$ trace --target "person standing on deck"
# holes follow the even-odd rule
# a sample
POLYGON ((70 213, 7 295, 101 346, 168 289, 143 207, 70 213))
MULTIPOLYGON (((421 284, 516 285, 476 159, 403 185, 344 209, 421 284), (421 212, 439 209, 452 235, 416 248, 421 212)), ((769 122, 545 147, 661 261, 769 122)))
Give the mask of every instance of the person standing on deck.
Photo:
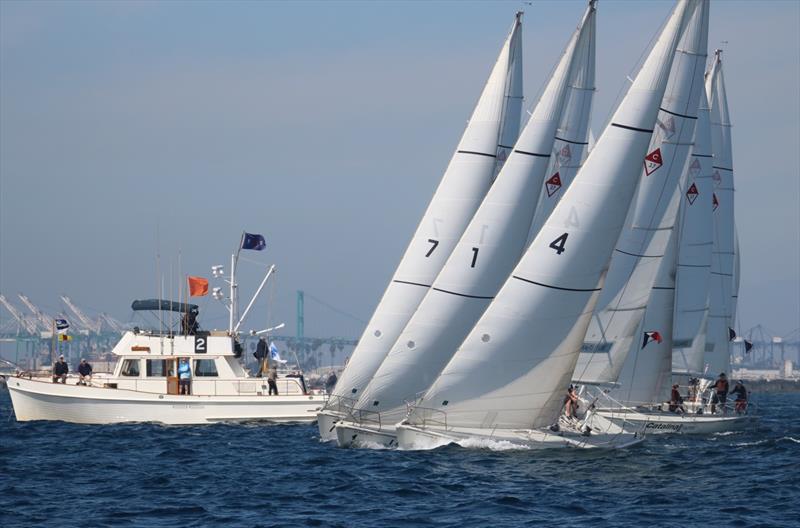
POLYGON ((262 377, 268 371, 267 364, 268 351, 268 347, 266 339, 262 335, 259 339, 254 356, 258 362, 257 373, 257 377, 262 377))
POLYGON ((189 362, 187 358, 182 358, 179 364, 178 369, 180 392, 181 395, 191 395, 191 370, 189 362))
POLYGON ((277 379, 277 369, 273 366, 269 372, 268 377, 269 395, 278 395, 278 390, 276 381, 277 379))
POLYGON ((729 386, 725 373, 720 373, 719 377, 712 387, 714 391, 712 398, 711 413, 714 414, 716 410, 716 403, 719 402, 725 415, 726 411, 726 403, 729 386))

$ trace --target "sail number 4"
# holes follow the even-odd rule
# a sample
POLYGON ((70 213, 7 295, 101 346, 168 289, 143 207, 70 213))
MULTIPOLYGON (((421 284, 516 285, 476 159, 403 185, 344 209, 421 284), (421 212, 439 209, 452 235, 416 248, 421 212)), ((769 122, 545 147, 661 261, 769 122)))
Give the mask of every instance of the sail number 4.
POLYGON ((564 233, 549 244, 549 247, 555 250, 558 255, 562 254, 565 250, 565 244, 568 237, 568 233, 564 233))

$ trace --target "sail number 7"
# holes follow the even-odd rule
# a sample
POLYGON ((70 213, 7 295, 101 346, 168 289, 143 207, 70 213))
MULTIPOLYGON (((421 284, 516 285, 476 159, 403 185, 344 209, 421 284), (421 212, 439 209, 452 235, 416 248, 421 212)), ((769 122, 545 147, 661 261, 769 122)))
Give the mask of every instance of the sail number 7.
POLYGON ((565 244, 568 237, 568 233, 564 233, 549 244, 549 247, 555 250, 558 255, 562 254, 565 250, 565 244))
POLYGON ((430 239, 428 239, 428 242, 432 244, 431 248, 428 251, 425 256, 426 257, 430 257, 433 252, 436 248, 438 246, 439 242, 438 240, 430 239))

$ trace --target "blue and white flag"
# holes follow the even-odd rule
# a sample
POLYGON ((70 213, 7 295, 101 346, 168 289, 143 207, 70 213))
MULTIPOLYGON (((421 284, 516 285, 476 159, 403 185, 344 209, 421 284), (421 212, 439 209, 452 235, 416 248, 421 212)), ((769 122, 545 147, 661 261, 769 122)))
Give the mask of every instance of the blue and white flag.
POLYGON ((70 326, 67 320, 65 319, 55 319, 55 326, 58 333, 64 333, 70 326))
POLYGON ((254 250, 260 251, 266 249, 266 244, 265 237, 260 234, 253 234, 245 232, 243 235, 242 240, 241 249, 254 250))
POLYGON ((280 358, 279 351, 277 347, 273 341, 269 346, 270 358, 270 359, 281 363, 285 363, 286 361, 280 358))

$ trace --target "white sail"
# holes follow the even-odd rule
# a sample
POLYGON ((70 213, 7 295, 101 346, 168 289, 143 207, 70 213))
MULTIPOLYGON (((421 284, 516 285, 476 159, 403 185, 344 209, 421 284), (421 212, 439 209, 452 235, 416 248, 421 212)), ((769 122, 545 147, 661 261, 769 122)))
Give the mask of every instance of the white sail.
POLYGON ((421 301, 483 199, 494 178, 497 153, 503 149, 499 141, 514 144, 518 132, 521 97, 521 13, 518 13, 477 105, 446 171, 393 277, 362 335, 334 391, 329 407, 341 398, 356 398, 372 377, 421 301))
MULTIPOLYGON (((524 249, 536 204, 535 200, 548 169, 552 164, 554 139, 559 125, 569 133, 574 127, 585 131, 588 115, 581 114, 579 109, 562 116, 569 87, 578 83, 583 83, 588 71, 593 71, 595 10, 591 4, 568 44, 529 121, 495 182, 424 299, 355 405, 356 409, 381 413, 381 423, 395 424, 407 413, 404 401, 413 401, 418 394, 428 388, 483 312, 519 259, 524 249)), ((590 105, 591 91, 588 102, 580 89, 583 108, 590 105)))
POLYGON ((422 424, 429 413, 445 412, 447 427, 508 428, 528 428, 551 423, 558 413, 564 389, 568 383, 615 243, 619 235, 640 174, 640 169, 653 129, 688 6, 693 10, 694 2, 682 2, 677 6, 650 54, 612 119, 570 187, 493 301, 409 418, 409 424, 422 424))
POLYGON ((682 203, 679 225, 680 237, 676 282, 672 366, 673 372, 695 376, 703 373, 710 279, 713 236, 712 196, 713 190, 712 176, 713 168, 708 104, 705 92, 701 98, 691 159, 687 172, 687 181, 682 203))
POLYGON ((671 381, 672 335, 675 296, 675 281, 678 230, 673 230, 658 272, 636 339, 632 343, 619 378, 621 387, 610 393, 614 399, 627 405, 653 404, 669 400, 671 381))
POLYGON ((701 2, 692 14, 678 46, 667 89, 661 104, 656 127, 645 158, 641 181, 612 258, 598 308, 591 321, 573 379, 582 383, 615 383, 618 378, 628 352, 639 338, 637 330, 644 314, 659 267, 675 224, 680 198, 676 190, 683 174, 692 140, 700 100, 707 45, 709 11, 707 2, 701 2))
POLYGON ((712 177, 714 184, 714 242, 712 256, 712 282, 708 332, 714 348, 706 354, 706 360, 710 374, 715 375, 721 372, 728 372, 730 367, 730 344, 729 329, 732 324, 732 305, 734 260, 734 190, 731 129, 721 58, 721 50, 717 50, 711 69, 706 78, 706 89, 709 101, 714 171, 712 177))

